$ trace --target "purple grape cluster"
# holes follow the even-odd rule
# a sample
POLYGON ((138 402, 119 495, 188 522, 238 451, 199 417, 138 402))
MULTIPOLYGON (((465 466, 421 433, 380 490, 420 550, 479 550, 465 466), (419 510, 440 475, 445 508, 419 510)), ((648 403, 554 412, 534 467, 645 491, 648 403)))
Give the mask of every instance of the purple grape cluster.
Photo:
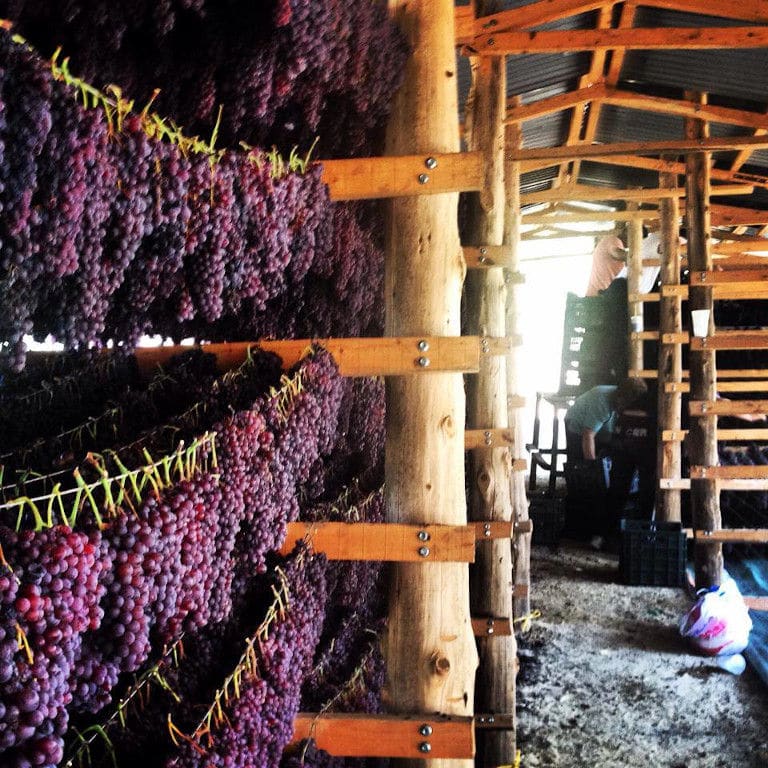
POLYGON ((0 529, 0 542, 10 568, 3 566, 3 584, 10 588, 1 608, 2 658, 0 669, 0 700, 2 711, 0 718, 0 744, 3 751, 3 764, 13 768, 32 766, 56 766, 63 756, 63 739, 68 723, 67 705, 71 702, 70 678, 85 632, 100 621, 100 563, 96 547, 87 535, 61 526, 35 533, 29 531, 16 534, 5 528, 0 529))
POLYGON ((225 707, 226 719, 214 732, 202 752, 188 744, 182 745, 179 754, 169 761, 168 766, 239 768, 266 768, 277 765, 293 732, 293 721, 299 709, 301 683, 309 671, 322 626, 326 598, 324 574, 326 565, 324 558, 303 553, 288 560, 283 566, 288 595, 288 605, 279 620, 270 627, 268 636, 259 643, 259 675, 247 674, 240 683, 239 692, 225 707))
POLYGON ((25 361, 23 335, 51 336, 73 349, 104 346, 109 340, 133 346, 144 332, 222 340, 301 336, 342 336, 376 332, 382 326, 382 258, 372 236, 373 224, 362 225, 364 207, 330 203, 319 165, 303 173, 282 171, 258 151, 190 155, 168 142, 146 138, 139 116, 127 116, 119 127, 109 122, 101 108, 84 109, 75 103, 75 92, 61 81, 53 81, 46 63, 0 31, 0 87, 11 99, 0 112, 0 143, 6 150, 0 161, 0 206, 14 212, 0 223, 0 316, 0 355, 10 367, 19 369, 25 361))
POLYGON ((152 3, 136 0, 129 7, 98 0, 78 0, 54 8, 41 0, 3 0, 0 4, 0 17, 13 18, 22 34, 48 56, 60 45, 72 58, 73 71, 95 84, 117 83, 140 104, 148 102, 158 87, 157 109, 200 136, 212 136, 220 105, 225 105, 217 136, 228 146, 237 146, 240 140, 259 147, 277 145, 287 151, 293 144, 308 144, 318 132, 323 138, 320 148, 326 157, 369 151, 378 127, 386 116, 392 96, 400 84, 406 53, 404 41, 389 17, 384 0, 362 3, 339 3, 332 0, 276 0, 256 4, 238 0, 223 3, 212 0, 167 0, 152 3))

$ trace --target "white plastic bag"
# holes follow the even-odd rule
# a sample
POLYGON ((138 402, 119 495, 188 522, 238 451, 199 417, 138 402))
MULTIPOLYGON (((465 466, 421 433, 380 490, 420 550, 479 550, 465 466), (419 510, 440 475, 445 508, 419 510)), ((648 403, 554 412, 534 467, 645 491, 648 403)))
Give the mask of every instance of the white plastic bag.
POLYGON ((691 609, 682 617, 680 624, 680 632, 683 637, 687 637, 695 648, 702 654, 710 656, 726 656, 741 653, 748 645, 752 622, 741 594, 735 581, 729 577, 720 588, 714 587, 709 590, 698 590, 698 599, 691 609))

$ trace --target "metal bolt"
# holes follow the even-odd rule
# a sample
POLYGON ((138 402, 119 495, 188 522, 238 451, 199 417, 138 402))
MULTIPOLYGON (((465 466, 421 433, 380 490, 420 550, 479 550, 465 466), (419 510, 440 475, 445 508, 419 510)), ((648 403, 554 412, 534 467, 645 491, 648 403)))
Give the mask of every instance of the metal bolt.
POLYGON ((423 546, 418 549, 418 555, 425 558, 429 556, 430 552, 430 551, 429 547, 423 546))
POLYGON ((488 37, 487 44, 489 46, 493 46, 495 43, 495 38, 491 37, 489 39, 488 37))
POLYGON ((487 248, 485 247, 480 247, 479 252, 480 250, 480 254, 485 255, 487 254, 487 248))
POLYGON ((432 748, 430 743, 428 742, 421 742, 419 745, 419 751, 423 753, 430 753, 432 748))
POLYGON ((701 406, 701 411, 702 413, 706 413, 708 409, 708 407, 706 403, 703 403, 701 406))
POLYGON ((484 536, 489 537, 490 537, 492 532, 490 523, 486 523, 484 526, 484 536))
POLYGON ((429 366, 430 364, 430 360, 428 357, 422 356, 418 358, 417 362, 420 367, 425 368, 429 366))
POLYGON ((425 165, 429 170, 433 170, 437 167, 438 163, 437 159, 431 156, 425 159, 425 165))
POLYGON ((711 537, 713 534, 714 533, 710 530, 704 530, 703 532, 702 530, 702 535, 706 537, 711 537))
POLYGON ((432 735, 433 731, 432 727, 428 724, 425 723, 420 726, 419 730, 419 734, 426 737, 432 735))
POLYGON ((707 273, 704 271, 703 270, 700 274, 700 278, 702 282, 706 282, 707 277, 707 273))
POLYGON ((495 721, 495 719, 493 715, 490 715, 488 718, 488 722, 489 724, 493 724, 495 721))
POLYGON ((485 717, 481 715, 478 715, 477 718, 477 722, 480 723, 484 723, 485 721, 485 717))
POLYGON ((491 626, 489 626, 486 631, 487 636, 488 635, 490 635, 494 634, 494 628, 491 626))
POLYGON ((484 434, 484 439, 485 445, 491 446, 492 442, 492 433, 489 431, 485 431, 484 434))
POLYGON ((429 350, 429 342, 423 339, 418 342, 417 346, 420 351, 425 352, 429 350))
POLYGON ((421 173, 418 177, 418 183, 423 185, 429 182, 429 175, 425 173, 421 173))
POLYGON ((423 542, 427 541, 431 538, 430 537, 429 533, 425 530, 419 530, 417 534, 418 539, 423 542))

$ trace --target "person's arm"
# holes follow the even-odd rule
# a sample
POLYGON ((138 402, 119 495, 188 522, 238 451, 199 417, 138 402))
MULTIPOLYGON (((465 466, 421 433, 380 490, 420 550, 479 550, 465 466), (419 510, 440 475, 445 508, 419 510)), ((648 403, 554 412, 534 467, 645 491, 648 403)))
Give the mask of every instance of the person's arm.
POLYGON ((584 429, 582 432, 582 451, 583 455, 586 460, 596 460, 595 432, 590 429, 584 429))

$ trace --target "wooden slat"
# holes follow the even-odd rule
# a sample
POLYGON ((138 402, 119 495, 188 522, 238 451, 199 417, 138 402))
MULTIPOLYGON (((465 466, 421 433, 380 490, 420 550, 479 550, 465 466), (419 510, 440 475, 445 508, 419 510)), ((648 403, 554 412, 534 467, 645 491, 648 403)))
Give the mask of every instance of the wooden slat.
POLYGON ((716 542, 725 543, 768 543, 768 529, 720 529, 722 530, 710 531, 698 530, 694 531, 693 538, 695 542, 708 543, 716 542))
POLYGON ((312 738, 318 748, 338 757, 381 757, 423 759, 427 754, 430 759, 471 759, 475 752, 474 718, 470 717, 440 717, 420 715, 378 715, 350 713, 299 713, 294 720, 293 734, 290 743, 294 744, 305 739, 312 738), (425 753, 423 744, 429 744, 429 750, 425 753))
MULTIPOLYGON (((768 479, 735 479, 717 479, 717 488, 721 490, 744 491, 759 491, 768 490, 768 479)), ((667 490, 689 490, 691 482, 689 478, 663 478, 659 480, 659 488, 667 490)))
POLYGON ((768 611, 768 596, 744 596, 743 599, 749 610, 762 611, 768 611))
MULTIPOLYGON (((468 268, 506 267, 510 266, 511 249, 507 246, 494 246, 487 245, 478 247, 464 246, 463 249, 464 257, 468 268)), ((524 282, 524 277, 519 273, 514 273, 519 276, 516 282, 524 282)))
POLYGON ((715 479, 730 480, 734 479, 753 480, 768 480, 768 466, 764 465, 756 466, 709 466, 691 465, 689 472, 691 479, 715 479))
MULTIPOLYGON (((718 441, 768 440, 768 429, 756 428, 757 429, 748 428, 744 429, 718 429, 716 433, 718 441)), ((667 442, 678 442, 684 440, 688 433, 688 430, 664 430, 662 433, 662 441, 667 442)))
POLYGON ((538 25, 598 9, 604 5, 605 0, 546 0, 546 2, 536 2, 494 14, 484 16, 476 21, 476 31, 519 29, 534 25, 538 25))
POLYGON ((420 526, 390 523, 340 523, 336 522, 302 523, 288 523, 285 542, 280 550, 281 554, 288 554, 298 541, 306 540, 313 551, 324 553, 329 560, 348 560, 402 562, 474 562, 475 554, 476 528, 472 525, 463 526, 431 525, 420 526))
MULTIPOLYGON (((572 185, 559 189, 550 189, 521 195, 521 205, 526 205, 544 202, 571 201, 577 200, 584 201, 624 200, 629 201, 656 201, 662 198, 685 198, 685 192, 682 188, 666 189, 657 188, 627 189, 581 185, 572 185)), ((753 186, 737 184, 712 187, 711 195, 750 195, 754 190, 753 186)))
POLYGON ((660 295, 657 291, 653 293, 632 293, 628 295, 628 300, 630 303, 641 302, 660 302, 660 295))
POLYGON ((715 17, 754 22, 768 22, 768 8, 763 0, 718 0, 714 3, 708 4, 702 3, 702 0, 641 0, 640 5, 690 13, 710 15, 715 17))
POLYGON ((768 349, 768 330, 717 330, 714 335, 704 338, 691 337, 690 344, 691 350, 701 350, 705 349, 716 350, 755 349, 768 349))
MULTIPOLYGON (((469 336, 459 337, 339 338, 314 340, 332 354, 343 376, 384 376, 433 371, 449 371, 476 372, 479 368, 481 354, 507 355, 512 347, 521 343, 520 338, 490 339, 469 336), (425 351, 419 348, 420 342, 426 342, 428 347, 425 351), (429 364, 423 367, 418 361, 423 357, 429 364)), ((228 370, 239 365, 245 360, 249 350, 255 347, 274 352, 282 358, 285 366, 289 367, 299 361, 307 352, 313 340, 300 339, 296 340, 271 340, 201 345, 199 349, 216 355, 221 370, 228 370)), ((176 354, 193 349, 188 346, 139 348, 135 352, 140 371, 145 375, 153 373, 157 365, 163 365, 176 354)))
POLYGON ((475 34, 475 19, 474 8, 472 4, 464 6, 456 6, 454 12, 454 26, 456 42, 457 45, 469 44, 474 40, 475 34))
POLYGON ((600 30, 514 31, 485 33, 476 37, 470 48, 471 54, 490 55, 519 55, 565 53, 585 51, 632 50, 679 50, 743 49, 768 47, 768 27, 693 27, 647 28, 635 27, 631 29, 608 28, 600 30))
MULTIPOLYGON (((727 226, 732 227, 758 225, 763 225, 768 223, 768 211, 761 209, 751 209, 734 206, 720 205, 712 205, 711 224, 714 226, 727 226)), ((763 136, 755 137, 758 140, 767 138, 764 134, 763 136)), ((755 148, 751 145, 748 147, 739 147, 742 148, 755 148)), ((739 140, 740 143, 745 140, 739 140)))
MULTIPOLYGON (((706 104, 697 104, 687 99, 674 99, 661 97, 609 87, 606 87, 602 101, 607 104, 646 111, 650 111, 686 117, 694 117, 701 119, 753 128, 766 127, 766 117, 765 113, 706 104)), ((636 29, 626 30, 626 34, 633 34, 636 29)), ((675 170, 668 168, 664 170, 675 170)))
POLYGON ((529 596, 529 584, 516 584, 513 588, 513 598, 517 599, 524 598, 529 596))
POLYGON ((509 394, 507 400, 508 409, 518 409, 526 407, 526 399, 524 396, 517 394, 509 394))
POLYGON ((504 122, 508 125, 519 123, 576 107, 580 107, 596 99, 602 98, 605 94, 605 87, 601 85, 594 85, 543 99, 520 105, 516 105, 509 109, 504 122))
POLYGON ((329 186, 329 193, 332 200, 376 199, 406 196, 481 190, 483 181, 483 161, 482 152, 468 153, 432 154, 329 160, 322 161, 322 181, 329 186), (433 168, 428 167, 430 158, 437 162, 433 168), (426 176, 426 182, 419 181, 426 176))
POLYGON ((728 415, 732 416, 750 414, 764 414, 768 413, 768 400, 728 400, 723 399, 712 401, 705 401, 695 400, 689 401, 689 412, 691 416, 714 415, 728 415))
POLYGON ((651 221, 658 220, 660 215, 657 210, 648 210, 644 209, 637 211, 592 211, 561 213, 530 213, 522 212, 522 225, 558 226, 559 224, 580 223, 631 221, 637 219, 644 221, 651 221))
POLYGON ((733 286, 752 287, 756 289, 765 288, 768 283, 768 265, 762 268, 703 271, 691 271, 689 275, 689 285, 694 286, 706 286, 729 287, 733 286))
POLYGON ((689 332, 669 333, 660 334, 659 331, 651 330, 639 332, 630 332, 631 339, 644 340, 660 340, 664 344, 683 344, 689 341, 689 332))
MULTIPOLYGON (((717 389, 721 392, 764 392, 768 391, 768 380, 763 380, 757 381, 720 381, 717 389)), ((669 382, 664 385, 665 392, 690 392, 690 386, 688 382, 669 382)))
POLYGON ((512 714, 502 714, 496 713, 494 714, 479 714, 475 715, 475 726, 477 730, 515 730, 515 716, 512 714))
MULTIPOLYGON (((713 298, 719 300, 743 300, 768 298, 768 284, 761 284, 757 282, 749 283, 720 283, 712 285, 713 298)), ((670 285, 661 287, 661 295, 665 297, 672 296, 678 296, 683 299, 688 299, 688 285, 670 285)), ((727 270, 721 274, 728 274, 727 270)))
POLYGON ((501 636, 510 636, 512 633, 512 625, 509 618, 493 618, 473 617, 472 622, 473 630, 476 637, 501 636))
MULTIPOLYGON (((614 143, 520 149, 510 150, 507 154, 507 161, 556 160, 608 157, 614 155, 643 154, 683 154, 691 152, 707 152, 731 151, 743 148, 758 149, 768 148, 768 136, 739 136, 726 138, 712 137, 707 139, 691 140, 686 139, 644 142, 618 142, 614 143)), ((727 223, 713 215, 712 220, 713 225, 723 225, 727 223)), ((758 212, 745 210, 744 215, 747 219, 758 212)), ((760 211, 762 221, 766 219, 768 212, 760 211)), ((738 210, 728 212, 738 219, 738 210)), ((747 220, 739 223, 762 223, 747 220)))

